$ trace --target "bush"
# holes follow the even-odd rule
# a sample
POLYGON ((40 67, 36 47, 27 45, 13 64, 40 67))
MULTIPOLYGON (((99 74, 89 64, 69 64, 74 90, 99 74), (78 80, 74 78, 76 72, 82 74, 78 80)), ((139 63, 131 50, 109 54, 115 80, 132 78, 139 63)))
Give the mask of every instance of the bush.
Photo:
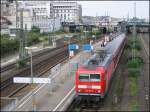
POLYGON ((138 90, 137 83, 137 79, 132 77, 129 77, 130 82, 129 83, 129 88, 131 96, 135 96, 136 95, 138 90))
POLYGON ((129 72, 128 76, 130 77, 137 78, 140 73, 140 70, 139 69, 131 68, 129 69, 128 70, 128 74, 129 72))
POLYGON ((12 39, 8 37, 5 36, 7 35, 1 35, 1 40, 0 44, 1 48, 1 56, 2 56, 11 52, 17 51, 19 48, 19 40, 15 38, 16 39, 12 39))
POLYGON ((40 28, 36 26, 32 26, 30 33, 31 32, 36 33, 40 33, 40 28))
POLYGON ((27 44, 30 45, 40 42, 39 38, 40 34, 38 33, 29 32, 27 38, 27 44))
POLYGON ((131 60, 130 59, 127 63, 127 66, 130 68, 139 68, 141 66, 142 62, 140 59, 136 58, 131 60))
POLYGON ((139 57, 140 59, 141 55, 140 52, 136 49, 125 49, 125 53, 127 57, 127 59, 132 59, 134 56, 134 58, 139 57), (134 51, 134 55, 133 53, 134 51))
POLYGON ((20 68, 18 69, 25 67, 26 65, 26 61, 24 60, 18 60, 17 63, 17 68, 20 68))
POLYGON ((127 49, 132 50, 130 49, 135 49, 139 51, 140 49, 141 51, 141 46, 140 42, 137 38, 133 39, 134 38, 130 38, 129 37, 128 42, 125 47, 127 49))

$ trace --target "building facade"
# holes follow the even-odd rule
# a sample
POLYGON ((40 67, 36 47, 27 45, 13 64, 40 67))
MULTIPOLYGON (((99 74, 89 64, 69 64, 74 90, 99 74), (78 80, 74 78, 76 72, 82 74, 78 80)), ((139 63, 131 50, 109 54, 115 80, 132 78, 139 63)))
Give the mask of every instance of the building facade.
POLYGON ((57 2, 52 2, 53 4, 53 13, 55 14, 53 14, 55 18, 60 18, 61 20, 61 22, 66 22, 70 23, 71 22, 77 24, 75 23, 80 23, 82 18, 82 9, 81 5, 76 2, 64 1, 55 1, 57 2))
POLYGON ((1 30, 1 34, 9 34, 9 27, 8 29, 9 25, 13 24, 5 17, 1 16, 0 19, 1 23, 0 24, 1 30))
POLYGON ((59 30, 61 26, 60 21, 60 19, 58 18, 53 19, 51 16, 51 2, 49 1, 25 1, 23 2, 22 3, 22 7, 25 9, 29 9, 31 13, 32 22, 32 26, 36 26, 40 28, 40 32, 46 32, 59 30), (56 26, 53 26, 54 25, 56 26))
POLYGON ((42 32, 55 31, 60 29, 63 22, 74 23, 78 23, 81 21, 82 17, 82 7, 77 2, 63 1, 23 1, 19 1, 17 2, 18 6, 18 13, 17 14, 16 8, 16 3, 14 0, 12 3, 5 1, 6 2, 2 2, 2 7, 1 14, 5 17, 10 21, 13 23, 8 27, 12 35, 15 36, 16 28, 21 28, 20 27, 20 9, 22 10, 23 8, 23 28, 25 29, 26 26, 27 30, 31 30, 32 25, 33 26, 36 26, 40 28, 42 32), (16 13, 18 16, 19 17, 16 17, 16 13), (17 24, 17 27, 16 26, 17 24))

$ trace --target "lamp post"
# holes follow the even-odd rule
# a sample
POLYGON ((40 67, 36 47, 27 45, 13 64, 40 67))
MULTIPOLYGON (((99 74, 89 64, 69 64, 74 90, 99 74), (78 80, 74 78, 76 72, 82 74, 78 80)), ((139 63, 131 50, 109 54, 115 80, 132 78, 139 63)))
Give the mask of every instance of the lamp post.
POLYGON ((86 37, 86 33, 90 31, 83 31, 85 34, 85 39, 86 37))
MULTIPOLYGON (((68 70, 68 75, 70 78, 70 72, 71 74, 70 67, 70 50, 69 52, 69 56, 68 60, 69 64, 68 63, 69 70, 68 68, 69 72, 68 70)), ((69 37, 69 46, 71 42, 70 43, 70 38, 73 36, 67 35, 66 36, 68 39, 69 37)))
MULTIPOLYGON (((25 47, 26 51, 27 49, 29 54, 30 52, 31 57, 30 55, 31 59, 31 63, 30 61, 31 67, 31 88, 33 89, 33 63, 32 54, 33 50, 37 49, 37 47, 25 47)), ((36 107, 35 98, 34 92, 32 89, 32 97, 33 95, 32 99, 33 111, 36 111, 36 107)))

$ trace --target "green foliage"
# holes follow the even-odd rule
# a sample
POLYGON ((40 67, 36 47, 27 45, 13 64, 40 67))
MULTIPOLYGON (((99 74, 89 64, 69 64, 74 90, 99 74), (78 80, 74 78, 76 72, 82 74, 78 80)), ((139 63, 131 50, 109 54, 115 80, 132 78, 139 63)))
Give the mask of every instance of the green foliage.
POLYGON ((127 66, 130 68, 139 68, 141 66, 142 62, 140 59, 136 58, 131 60, 130 59, 127 63, 127 66))
POLYGON ((133 77, 129 77, 130 83, 129 84, 129 88, 131 96, 135 96, 136 95, 138 90, 137 83, 137 79, 133 77))
POLYGON ((26 65, 26 61, 24 60, 18 60, 17 63, 17 68, 20 68, 18 69, 25 67, 26 65))
POLYGON ((132 77, 137 79, 140 73, 140 70, 136 68, 129 68, 128 71, 129 75, 128 73, 129 78, 132 77))
POLYGON ((39 36, 39 41, 43 42, 41 41, 47 41, 48 40, 48 36, 41 36, 40 38, 39 36))
POLYGON ((100 31, 93 31, 92 33, 92 31, 87 34, 89 35, 87 36, 92 37, 92 35, 95 35, 97 37, 95 38, 100 37, 101 33, 100 31))
POLYGON ((37 33, 30 32, 26 35, 28 35, 27 38, 27 42, 28 46, 39 42, 39 34, 37 33))
MULTIPOLYGON (((19 50, 19 40, 16 38, 10 38, 9 35, 1 35, 0 39, 1 39, 0 45, 1 47, 1 56, 5 56, 6 54, 14 52, 19 50)), ((47 40, 48 40, 48 38, 47 34, 43 33, 45 34, 40 34, 39 30, 37 30, 39 29, 33 26, 31 31, 29 32, 27 32, 27 45, 29 46, 37 43, 41 41, 40 37, 41 39, 42 37, 44 41, 47 40)))
POLYGON ((16 39, 12 38, 8 38, 10 37, 6 35, 1 35, 0 39, 1 37, 0 47, 1 45, 1 55, 4 55, 11 52, 17 51, 19 48, 19 40, 15 38, 16 39))
POLYGON ((134 59, 138 59, 142 61, 140 62, 143 62, 143 58, 142 60, 140 52, 136 49, 128 50, 130 49, 125 49, 124 53, 125 52, 124 54, 127 60, 128 61, 132 60, 134 57, 134 59), (134 51, 134 55, 133 53, 134 51))
POLYGON ((61 27, 58 31, 52 32, 49 34, 54 34, 52 33, 57 34, 61 34, 68 33, 62 28, 61 27))
POLYGON ((141 46, 140 42, 138 38, 132 39, 134 38, 130 38, 129 37, 128 42, 125 47, 125 48, 130 50, 135 49, 139 51, 140 49, 141 51, 141 46))
POLYGON ((32 26, 30 33, 31 32, 36 33, 40 33, 40 28, 39 28, 36 26, 32 26))

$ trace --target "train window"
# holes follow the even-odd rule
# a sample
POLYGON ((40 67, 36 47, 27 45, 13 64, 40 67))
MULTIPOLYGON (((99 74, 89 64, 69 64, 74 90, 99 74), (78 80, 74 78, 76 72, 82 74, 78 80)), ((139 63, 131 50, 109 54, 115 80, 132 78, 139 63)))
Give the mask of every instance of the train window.
POLYGON ((90 74, 90 81, 91 81, 95 82, 100 81, 100 74, 90 74))
POLYGON ((79 80, 82 81, 89 81, 89 74, 80 74, 79 76, 79 80))

